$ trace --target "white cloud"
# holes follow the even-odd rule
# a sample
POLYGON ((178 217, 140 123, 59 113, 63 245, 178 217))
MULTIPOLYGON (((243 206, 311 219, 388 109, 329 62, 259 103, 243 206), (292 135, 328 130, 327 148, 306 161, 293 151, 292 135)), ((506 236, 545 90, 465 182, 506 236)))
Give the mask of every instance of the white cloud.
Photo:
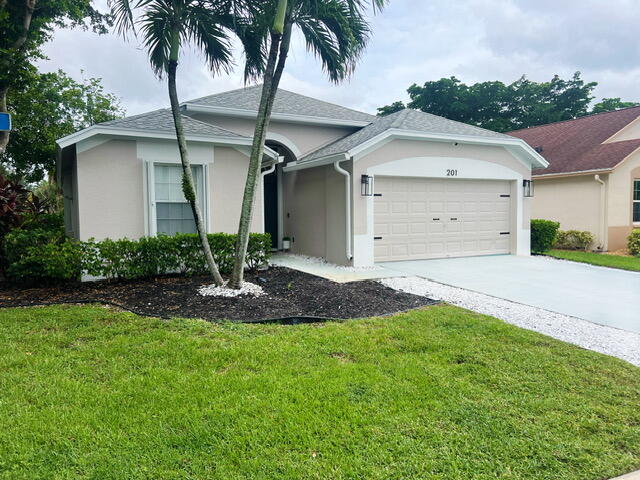
MULTIPOLYGON (((561 2, 554 0, 392 0, 386 10, 372 18, 373 38, 354 75, 349 81, 337 86, 326 79, 317 60, 305 51, 304 42, 299 37, 294 41, 282 87, 371 112, 377 107, 406 97, 406 88, 412 84, 454 75, 468 83, 490 80, 513 81, 524 74, 537 81, 548 80, 556 73, 566 77, 579 70, 586 81, 598 81, 597 96, 618 97, 628 100, 640 100, 640 44, 637 40, 637 26, 640 22, 640 11, 635 0, 565 0, 561 2)), ((166 86, 152 75, 145 53, 138 46, 113 35, 97 36, 89 31, 57 31, 54 41, 45 50, 51 60, 40 64, 47 70, 61 68, 78 79, 82 69, 85 76, 102 77, 106 88, 121 97, 128 113, 132 114, 167 105, 166 86)), ((184 54, 179 71, 180 98, 187 99, 240 87, 242 82, 240 50, 236 50, 238 67, 232 74, 212 77, 199 57, 192 52, 184 54)))

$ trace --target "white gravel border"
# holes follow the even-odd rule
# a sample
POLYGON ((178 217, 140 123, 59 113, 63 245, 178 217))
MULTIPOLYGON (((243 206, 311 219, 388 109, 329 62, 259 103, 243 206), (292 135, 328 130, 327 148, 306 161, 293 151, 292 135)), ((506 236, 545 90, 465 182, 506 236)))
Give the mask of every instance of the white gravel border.
POLYGON ((201 286, 198 290, 198 293, 202 296, 215 296, 219 297, 232 298, 244 295, 258 297, 266 294, 265 293, 261 286, 248 282, 243 282, 241 288, 237 289, 232 289, 226 286, 226 282, 221 286, 216 286, 215 284, 205 285, 201 286))
POLYGON ((382 284, 394 289, 439 300, 483 314, 492 316, 519 327, 535 331, 578 346, 622 359, 636 366, 640 366, 640 334, 601 325, 577 318, 463 289, 453 287, 418 277, 402 277, 379 280, 382 284))

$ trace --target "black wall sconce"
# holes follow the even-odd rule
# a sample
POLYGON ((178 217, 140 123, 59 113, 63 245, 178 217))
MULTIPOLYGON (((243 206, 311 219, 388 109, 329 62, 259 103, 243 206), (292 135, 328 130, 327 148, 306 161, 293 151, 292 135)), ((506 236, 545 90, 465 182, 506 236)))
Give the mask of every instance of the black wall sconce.
POLYGON ((523 196, 526 197, 533 197, 534 195, 534 184, 533 180, 525 180, 527 179, 523 180, 523 196))
POLYGON ((373 196, 373 177, 368 175, 361 175, 361 196, 373 196))

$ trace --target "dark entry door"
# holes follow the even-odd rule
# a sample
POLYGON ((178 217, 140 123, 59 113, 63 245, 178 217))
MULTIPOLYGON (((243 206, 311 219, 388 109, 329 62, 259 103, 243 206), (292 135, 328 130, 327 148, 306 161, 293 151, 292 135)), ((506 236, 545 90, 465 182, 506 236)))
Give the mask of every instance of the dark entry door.
POLYGON ((278 242, 278 216, 277 171, 272 172, 264 177, 264 200, 265 232, 271 234, 272 244, 272 248, 277 248, 278 242))

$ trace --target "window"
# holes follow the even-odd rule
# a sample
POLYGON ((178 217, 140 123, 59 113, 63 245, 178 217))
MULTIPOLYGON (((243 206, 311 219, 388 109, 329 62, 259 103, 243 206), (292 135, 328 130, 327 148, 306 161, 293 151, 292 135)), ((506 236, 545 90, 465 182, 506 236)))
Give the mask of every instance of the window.
MULTIPOLYGON (((184 197, 182 189, 182 167, 177 165, 154 164, 155 205, 156 211, 156 225, 157 233, 172 235, 179 233, 196 233, 196 227, 191 207, 184 197)), ((192 166, 193 177, 199 204, 202 210, 204 206, 203 197, 203 177, 202 166, 192 166)))
POLYGON ((633 206, 632 204, 633 212, 633 223, 640 223, 640 179, 634 180, 633 195, 633 206))

